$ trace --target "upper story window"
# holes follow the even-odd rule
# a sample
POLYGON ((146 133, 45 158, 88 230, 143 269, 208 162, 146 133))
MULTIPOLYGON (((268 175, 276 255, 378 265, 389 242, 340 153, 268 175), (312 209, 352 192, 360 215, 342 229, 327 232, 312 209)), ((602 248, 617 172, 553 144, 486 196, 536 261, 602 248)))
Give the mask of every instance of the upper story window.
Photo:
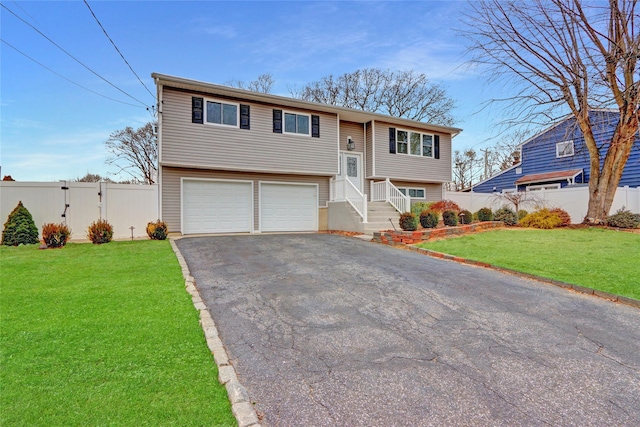
POLYGON ((397 130, 397 135, 396 139, 397 143, 397 153, 402 154, 408 154, 418 156, 433 157, 433 146, 434 136, 431 134, 425 134, 417 132, 401 130, 397 130))
POLYGON ((407 195, 412 198, 425 198, 425 189, 423 188, 398 187, 398 189, 402 194, 407 195))
POLYGON ((574 155, 574 144, 573 140, 568 140, 570 141, 565 141, 557 143, 556 146, 556 157, 559 158, 565 157, 569 157, 574 155))
POLYGON ((238 116, 239 108, 238 104, 235 104, 206 100, 206 115, 205 119, 207 123, 238 127, 238 116))
POLYGON ((300 114, 284 112, 284 133, 292 133, 306 135, 310 135, 310 116, 305 114, 300 114))

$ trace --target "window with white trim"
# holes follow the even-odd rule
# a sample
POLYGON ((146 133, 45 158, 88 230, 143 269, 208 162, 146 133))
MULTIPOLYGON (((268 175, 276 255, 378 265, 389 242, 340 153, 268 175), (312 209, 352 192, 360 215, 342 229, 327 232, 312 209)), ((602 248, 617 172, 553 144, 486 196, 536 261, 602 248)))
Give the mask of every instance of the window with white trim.
POLYGON ((238 127, 238 123, 239 105, 237 104, 210 100, 206 100, 205 118, 205 122, 211 124, 221 125, 234 127, 238 127))
POLYGON ((431 134, 426 134, 417 132, 402 130, 397 130, 396 132, 397 154, 406 154, 425 157, 433 157, 433 146, 434 136, 431 134))
POLYGON ((532 191, 549 190, 560 189, 561 187, 562 186, 558 183, 552 183, 554 184, 533 185, 531 185, 526 187, 526 191, 532 191))
POLYGON ((426 194, 425 188, 420 188, 402 187, 398 187, 398 189, 402 194, 407 195, 412 198, 425 198, 425 194, 426 194))
POLYGON ((556 157, 558 158, 569 157, 574 155, 574 144, 573 140, 568 140, 570 141, 563 141, 556 144, 556 157))
POLYGON ((301 114, 295 113, 284 112, 284 133, 290 133, 306 135, 310 135, 310 116, 305 114, 301 114))

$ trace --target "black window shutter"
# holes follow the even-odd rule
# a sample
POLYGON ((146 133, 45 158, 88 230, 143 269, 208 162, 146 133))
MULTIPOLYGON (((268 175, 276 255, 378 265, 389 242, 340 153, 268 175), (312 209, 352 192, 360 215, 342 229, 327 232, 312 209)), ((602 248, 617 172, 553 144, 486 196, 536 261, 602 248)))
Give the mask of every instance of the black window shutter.
POLYGON ((389 153, 394 154, 396 153, 396 129, 394 128, 389 128, 389 153))
POLYGON ((203 124, 203 97, 192 97, 192 123, 203 124))
POLYGON ((247 105, 240 104, 240 128, 249 130, 250 128, 250 107, 251 106, 247 105))
POLYGON ((274 109, 273 112, 273 132, 276 133, 282 133, 282 110, 278 110, 274 109))
POLYGON ((319 116, 317 115, 312 115, 311 118, 312 127, 311 129, 312 137, 319 138, 320 136, 320 123, 319 116))
POLYGON ((439 135, 434 135, 434 158, 436 159, 440 159, 440 139, 439 135))

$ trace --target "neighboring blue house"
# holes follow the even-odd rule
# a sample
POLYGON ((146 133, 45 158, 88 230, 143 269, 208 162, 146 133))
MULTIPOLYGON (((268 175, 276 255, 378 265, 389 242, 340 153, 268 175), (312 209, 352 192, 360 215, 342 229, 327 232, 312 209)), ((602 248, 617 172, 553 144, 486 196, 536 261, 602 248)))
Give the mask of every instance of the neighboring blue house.
MULTIPOLYGON (((480 183, 473 186, 473 192, 490 193, 495 192, 552 189, 587 185, 590 177, 589 154, 584 142, 584 137, 572 115, 521 144, 521 162, 480 183)), ((601 147, 602 161, 619 118, 619 113, 611 110, 598 110, 590 112, 596 140, 601 147)), ((619 186, 640 187, 640 138, 637 134, 635 143, 625 167, 619 186)))

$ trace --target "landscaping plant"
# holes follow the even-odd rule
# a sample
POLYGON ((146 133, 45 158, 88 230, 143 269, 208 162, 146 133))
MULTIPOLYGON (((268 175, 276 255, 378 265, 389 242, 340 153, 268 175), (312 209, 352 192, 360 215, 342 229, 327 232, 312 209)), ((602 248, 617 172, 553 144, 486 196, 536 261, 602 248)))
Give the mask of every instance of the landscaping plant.
POLYGON ((432 204, 433 206, 433 202, 414 202, 411 207, 411 212, 415 214, 413 215, 419 216, 423 211, 431 209, 430 208, 432 204))
POLYGON ((471 224, 473 221, 473 215, 470 211, 466 210, 462 210, 458 216, 459 216, 460 222, 462 224, 471 224))
POLYGON ((453 211, 456 213, 460 212, 461 208, 454 202, 450 200, 441 200, 431 205, 430 208, 431 209, 437 212, 442 213, 448 210, 453 211))
POLYGON ((113 232, 113 228, 109 222, 101 219, 95 222, 94 222, 88 227, 87 236, 90 241, 95 244, 101 244, 110 242, 112 240, 113 232))
POLYGON ((543 208, 528 215, 519 222, 522 227, 527 227, 543 229, 552 229, 557 227, 562 224, 562 220, 557 214, 552 212, 548 208, 543 208))
POLYGON ((516 225, 518 221, 518 218, 515 212, 507 206, 503 206, 503 207, 497 210, 493 215, 493 221, 501 221, 505 223, 505 225, 512 226, 516 225))
POLYGON ((45 223, 42 228, 42 237, 45 244, 48 248, 57 248, 65 246, 69 239, 71 235, 71 230, 64 224, 45 223))
POLYGON ((447 226, 456 226, 458 223, 458 216, 456 212, 452 210, 447 210, 442 213, 443 221, 443 223, 447 226))
POLYGON ((560 225, 558 226, 563 227, 571 225, 571 216, 564 210, 560 208, 552 208, 554 209, 550 209, 550 212, 557 215, 561 221, 560 225))
POLYGON ((147 235, 153 240, 166 240, 168 233, 168 227, 164 221, 157 220, 156 222, 148 222, 146 229, 147 235))
POLYGON ((625 210, 624 206, 613 215, 607 217, 607 225, 611 227, 624 228, 630 228, 628 229, 638 228, 640 225, 640 214, 633 214, 630 210, 625 210))
POLYGON ((439 219, 439 214, 432 210, 425 210, 420 213, 420 223, 422 227, 427 228, 434 228, 438 225, 439 219))
POLYGON ((401 228, 406 231, 415 231, 417 228, 418 218, 411 212, 406 212, 400 215, 399 223, 401 228))
POLYGON ((523 209, 521 209, 517 211, 518 221, 522 220, 525 217, 529 214, 529 212, 523 209))
POLYGON ((486 221, 492 221, 493 219, 493 213, 491 209, 486 207, 483 208, 482 208, 477 212, 477 216, 478 220, 483 222, 486 221))
POLYGON ((20 200, 18 204, 9 215, 7 220, 4 225, 4 229, 2 235, 2 245, 13 246, 17 246, 23 244, 35 244, 39 243, 38 234, 38 230, 28 209, 27 209, 20 200))

